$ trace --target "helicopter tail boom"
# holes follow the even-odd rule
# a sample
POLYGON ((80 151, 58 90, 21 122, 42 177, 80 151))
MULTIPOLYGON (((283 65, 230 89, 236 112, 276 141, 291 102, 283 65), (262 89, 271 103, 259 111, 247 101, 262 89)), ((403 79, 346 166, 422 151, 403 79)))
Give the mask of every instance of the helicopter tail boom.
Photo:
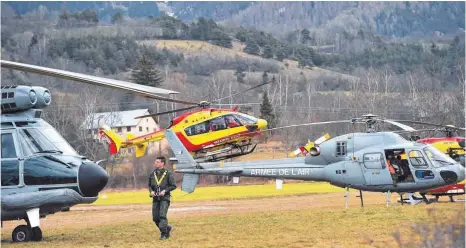
MULTIPOLYGON (((174 165, 174 169, 194 169, 198 167, 198 165, 194 159, 173 131, 167 128, 164 133, 171 148, 179 164, 174 165)), ((189 173, 184 173, 182 183, 181 190, 188 193, 192 193, 194 190, 199 180, 199 174, 194 174, 187 172, 189 173)))
POLYGON ((102 125, 102 127, 99 131, 99 135, 103 138, 107 140, 109 144, 109 153, 112 155, 118 153, 120 149, 122 144, 125 140, 116 133, 117 132, 112 131, 110 127, 106 125, 102 125))

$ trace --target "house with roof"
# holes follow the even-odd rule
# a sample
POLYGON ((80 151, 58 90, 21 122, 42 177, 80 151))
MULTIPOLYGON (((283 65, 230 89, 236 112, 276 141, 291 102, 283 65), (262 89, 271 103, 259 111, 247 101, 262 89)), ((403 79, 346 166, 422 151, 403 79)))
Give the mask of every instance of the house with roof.
MULTIPOLYGON (((87 130, 88 134, 98 141, 99 137, 98 131, 100 127, 100 123, 104 123, 110 127, 115 132, 122 137, 126 138, 126 134, 130 133, 136 136, 140 136, 154 132, 159 131, 160 127, 153 117, 148 117, 137 119, 135 119, 136 117, 150 114, 149 109, 135 109, 135 110, 94 113, 86 116, 85 121, 81 125, 81 129, 87 130)), ((159 142, 150 142, 148 145, 148 153, 159 152, 159 142)))

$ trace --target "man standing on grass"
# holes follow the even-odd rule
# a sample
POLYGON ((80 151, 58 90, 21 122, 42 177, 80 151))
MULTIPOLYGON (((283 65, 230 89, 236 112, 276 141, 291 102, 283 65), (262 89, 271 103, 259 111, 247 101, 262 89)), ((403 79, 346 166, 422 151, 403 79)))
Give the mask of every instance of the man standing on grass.
POLYGON ((172 228, 168 223, 167 216, 168 209, 170 205, 170 192, 176 189, 176 184, 173 172, 170 171, 164 168, 166 162, 165 157, 157 157, 155 161, 155 170, 150 174, 149 179, 149 189, 150 195, 153 199, 153 203, 152 210, 153 220, 159 229, 161 233, 160 240, 164 240, 170 238, 170 232, 172 228))

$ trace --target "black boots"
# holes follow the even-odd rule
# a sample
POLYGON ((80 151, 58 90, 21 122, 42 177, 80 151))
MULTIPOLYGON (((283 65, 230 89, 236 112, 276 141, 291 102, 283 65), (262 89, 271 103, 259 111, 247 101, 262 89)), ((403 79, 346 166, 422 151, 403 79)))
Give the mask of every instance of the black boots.
POLYGON ((172 227, 171 226, 167 226, 167 227, 165 231, 166 232, 161 232, 161 235, 160 240, 165 240, 169 238, 170 237, 170 233, 172 229, 172 227))
POLYGON ((166 237, 169 238, 170 237, 170 233, 172 229, 173 228, 169 225, 167 226, 166 237))

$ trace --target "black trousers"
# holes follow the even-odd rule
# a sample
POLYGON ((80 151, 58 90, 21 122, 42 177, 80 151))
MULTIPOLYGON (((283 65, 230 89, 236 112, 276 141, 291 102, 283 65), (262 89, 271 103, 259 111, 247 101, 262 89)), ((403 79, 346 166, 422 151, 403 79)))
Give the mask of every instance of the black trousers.
POLYGON ((168 222, 167 215, 170 204, 170 201, 167 201, 163 200, 161 201, 153 201, 152 212, 153 220, 159 229, 161 233, 165 233, 167 232, 168 222))

